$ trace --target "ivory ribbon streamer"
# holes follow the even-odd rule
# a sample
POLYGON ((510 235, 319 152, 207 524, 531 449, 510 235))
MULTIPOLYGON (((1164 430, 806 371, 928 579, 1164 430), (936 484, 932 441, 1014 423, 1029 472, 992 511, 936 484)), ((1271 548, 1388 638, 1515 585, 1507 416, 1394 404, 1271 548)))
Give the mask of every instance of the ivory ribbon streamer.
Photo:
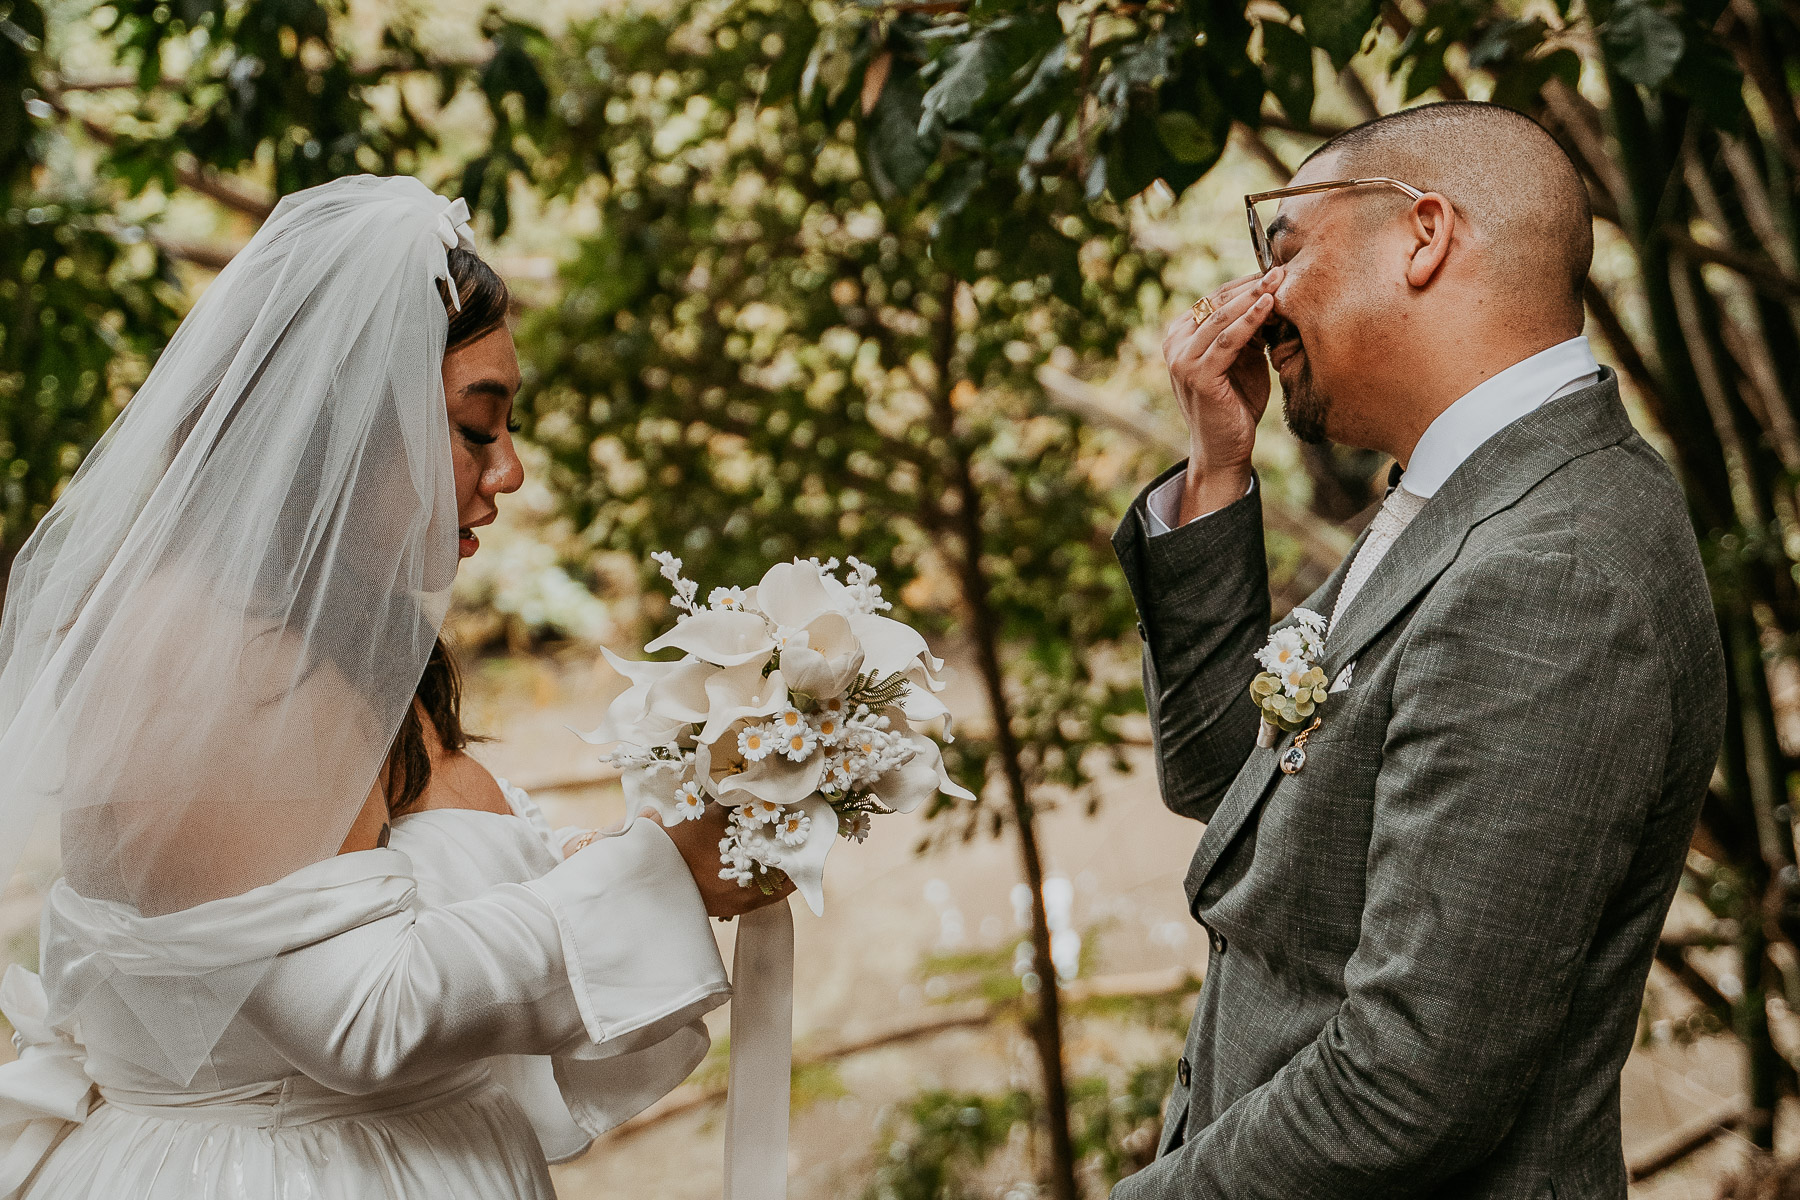
POLYGON ((730 1071, 726 1104, 724 1200, 786 1200, 792 1049, 794 938, 791 910, 785 901, 759 909, 740 918, 734 952, 730 1029, 730 1071))

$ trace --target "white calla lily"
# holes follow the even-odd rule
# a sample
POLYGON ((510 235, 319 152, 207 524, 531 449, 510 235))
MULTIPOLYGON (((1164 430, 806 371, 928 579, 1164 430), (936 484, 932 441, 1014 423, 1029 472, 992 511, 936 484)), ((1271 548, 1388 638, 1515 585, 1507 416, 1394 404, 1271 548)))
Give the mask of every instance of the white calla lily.
POLYGON ((627 813, 633 818, 646 807, 654 809, 665 826, 671 826, 683 819, 683 814, 677 809, 675 791, 684 768, 682 763, 668 761, 653 763, 644 768, 622 773, 621 784, 627 804, 627 813))
POLYGON ((924 638, 915 630, 901 622, 874 614, 858 613, 847 618, 864 652, 863 671, 882 679, 894 674, 902 674, 914 667, 930 668, 934 661, 941 667, 941 660, 934 659, 924 638))
POLYGON ((704 678, 718 670, 709 664, 688 661, 666 662, 627 660, 606 649, 602 651, 607 661, 630 685, 611 702, 599 727, 577 735, 591 744, 608 744, 625 741, 641 745, 663 745, 672 739, 686 723, 703 719, 706 709, 704 678))
POLYGON ((773 855, 776 866, 788 876, 815 916, 824 914, 823 877, 826 859, 839 835, 839 818, 828 802, 815 796, 800 801, 794 805, 804 811, 810 819, 810 827, 805 841, 798 846, 778 846, 773 855))
POLYGON ((705 661, 721 667, 734 667, 754 661, 765 662, 774 648, 774 640, 767 623, 756 613, 733 610, 702 609, 698 612, 682 618, 675 627, 646 646, 647 653, 674 647, 705 661))
POLYGON ((788 704, 788 688, 779 669, 764 677, 760 660, 749 662, 717 671, 704 682, 708 706, 705 724, 697 739, 705 743, 715 742, 730 726, 743 719, 772 715, 788 704))
POLYGON ((780 667, 790 689, 815 697, 832 697, 847 691, 854 682, 864 660, 863 651, 844 615, 836 612, 825 612, 815 617, 801 633, 790 639, 781 652, 780 667))
POLYGON ((943 733, 948 734, 950 711, 937 696, 922 688, 908 675, 909 686, 899 702, 899 707, 907 720, 915 725, 940 720, 939 730, 943 733))
POLYGON ((757 604, 762 612, 775 624, 795 629, 805 628, 817 615, 833 610, 833 599, 818 564, 801 561, 776 564, 766 572, 756 589, 757 604))
POLYGON ((745 764, 742 770, 717 779, 715 789, 722 802, 737 806, 753 798, 784 806, 796 804, 817 792, 824 776, 824 756, 816 753, 798 762, 779 754, 772 754, 758 761, 745 764))

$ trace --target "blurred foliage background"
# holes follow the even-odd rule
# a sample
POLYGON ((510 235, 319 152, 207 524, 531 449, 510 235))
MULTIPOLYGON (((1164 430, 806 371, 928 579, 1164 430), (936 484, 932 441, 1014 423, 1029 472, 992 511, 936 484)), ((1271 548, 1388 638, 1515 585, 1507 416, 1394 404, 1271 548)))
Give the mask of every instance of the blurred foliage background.
MULTIPOLYGON (((1731 731, 1690 861, 1689 886, 1708 918, 1666 939, 1659 960, 1693 1002, 1679 1023, 1646 1012, 1645 1038, 1728 1038, 1744 1050, 1746 1105, 1723 1120, 1766 1149, 1800 1087, 1800 880, 1792 806, 1800 741, 1800 217, 1800 10, 1781 0, 1149 0, 572 0, 504 10, 336 0, 0 0, 0 575, 205 285, 285 193, 350 172, 411 173, 472 203, 483 242, 517 294, 531 485, 460 581, 457 629, 467 650, 636 638, 673 616, 643 585, 650 550, 673 548, 704 586, 742 580, 793 554, 855 556, 878 565, 901 614, 967 653, 986 709, 967 721, 952 763, 981 801, 935 814, 935 838, 1006 837, 1016 849, 1031 920, 1008 1003, 1037 1051, 1033 1086, 989 1097, 929 1094, 885 1129, 872 1195, 949 1197, 1018 1127, 1032 1130, 1028 1172, 1058 1200, 1071 1200, 1138 1164, 1157 1087, 1065 1079, 1063 996, 1035 820, 1048 804, 1083 804, 1142 738, 1132 608, 1106 539, 1135 488, 1184 449, 1156 356, 1159 326, 1204 290, 1253 266, 1234 197, 1279 184, 1324 136, 1399 106, 1432 99, 1486 98, 1530 112, 1562 141, 1589 181, 1599 247, 1587 290, 1590 338, 1620 373, 1635 416, 1682 477, 1709 566, 1733 678, 1731 731)), ((1273 428, 1260 445, 1278 609, 1311 591, 1369 515, 1387 465, 1364 451, 1299 446, 1273 428)))

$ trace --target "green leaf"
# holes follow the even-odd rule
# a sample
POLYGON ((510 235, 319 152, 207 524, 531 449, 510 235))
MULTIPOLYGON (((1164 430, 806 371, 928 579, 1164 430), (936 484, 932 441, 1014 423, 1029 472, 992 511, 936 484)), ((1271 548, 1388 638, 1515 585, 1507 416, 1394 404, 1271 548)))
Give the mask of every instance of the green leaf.
POLYGON ((859 141, 869 179, 883 202, 913 191, 936 157, 939 139, 920 135, 923 90, 916 72, 897 62, 864 126, 859 141))
POLYGON ((1650 89, 1661 87, 1673 72, 1685 49, 1686 39, 1677 22, 1642 0, 1625 0, 1603 27, 1601 41, 1611 65, 1627 80, 1650 89))
POLYGON ((942 68, 925 95, 920 130, 923 135, 963 121, 1050 46, 1061 38, 1061 25, 1053 11, 1001 20, 945 51, 938 61, 942 68))
POLYGON ((1263 77, 1269 91, 1273 94, 1290 121, 1303 128, 1310 126, 1315 94, 1313 48, 1304 36, 1286 25, 1265 20, 1261 25, 1263 37, 1263 77))
POLYGON ((1492 102, 1529 114, 1538 107, 1543 86, 1553 78, 1559 78, 1572 89, 1577 85, 1581 69, 1580 57, 1572 49, 1562 48, 1543 56, 1514 64, 1498 73, 1494 92, 1490 98, 1492 102))
POLYGON ((1336 68, 1341 70, 1358 52, 1364 39, 1378 16, 1378 0, 1293 0, 1292 9, 1302 20, 1307 36, 1313 44, 1325 50, 1336 68))
POLYGON ((1128 199, 1139 194, 1163 174, 1164 153, 1158 132, 1156 115, 1148 110, 1147 103, 1132 106, 1109 148, 1107 174, 1108 190, 1115 199, 1128 199))
POLYGON ((805 5, 795 5, 795 18, 781 31, 782 51, 768 69, 761 98, 763 105, 770 105, 786 101, 797 93, 801 77, 818 38, 819 26, 805 5))
POLYGON ((1743 98, 1743 76, 1730 52, 1709 35, 1705 29, 1697 27, 1689 31, 1687 50, 1668 79, 1667 87, 1690 99, 1714 126, 1733 132, 1741 132, 1747 127, 1748 117, 1743 98))
POLYGON ((1158 137, 1176 161, 1183 163, 1197 163, 1217 157, 1218 149, 1210 134, 1192 114, 1178 111, 1160 113, 1156 120, 1158 137))

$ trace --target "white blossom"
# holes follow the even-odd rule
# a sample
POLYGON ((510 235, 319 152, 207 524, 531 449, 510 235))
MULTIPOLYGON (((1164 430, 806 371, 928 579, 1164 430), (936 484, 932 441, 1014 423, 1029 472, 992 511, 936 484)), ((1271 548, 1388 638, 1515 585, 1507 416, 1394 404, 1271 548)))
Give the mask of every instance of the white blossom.
POLYGON ((690 613, 696 610, 695 597, 698 590, 697 584, 684 578, 681 574, 682 561, 666 550, 652 553, 651 558, 660 564, 662 576, 671 583, 676 593, 672 601, 673 605, 690 613))
POLYGON ((798 846, 804 843, 810 834, 811 824, 810 818, 806 813, 797 811, 785 811, 777 823, 777 836, 784 845, 791 847, 798 846))
POLYGON ((746 725, 738 734, 737 747, 739 752, 747 762, 760 762, 778 747, 778 736, 769 726, 761 724, 746 725))
POLYGON ((1307 658, 1304 630, 1297 626, 1289 626, 1276 632, 1256 655, 1258 662, 1268 671, 1281 676, 1290 665, 1307 658))
POLYGON ((738 825, 758 825, 770 823, 779 819, 783 811, 781 806, 770 801, 761 799, 756 799, 739 807, 736 814, 738 825))
POLYGON ((817 735, 809 724, 802 722, 796 729, 780 731, 778 750, 791 761, 800 762, 811 756, 815 751, 817 746, 817 735))
POLYGON ((704 813, 705 799, 698 781, 688 780, 680 783, 677 787, 674 799, 674 809, 679 818, 683 820, 699 819, 704 813))
POLYGON ((746 594, 743 588, 736 587, 715 587, 708 593, 708 606, 714 609, 744 609, 746 605, 746 594))
POLYGON ((872 823, 869 813, 857 812, 848 817, 842 830, 843 836, 859 843, 863 842, 871 831, 872 823))

